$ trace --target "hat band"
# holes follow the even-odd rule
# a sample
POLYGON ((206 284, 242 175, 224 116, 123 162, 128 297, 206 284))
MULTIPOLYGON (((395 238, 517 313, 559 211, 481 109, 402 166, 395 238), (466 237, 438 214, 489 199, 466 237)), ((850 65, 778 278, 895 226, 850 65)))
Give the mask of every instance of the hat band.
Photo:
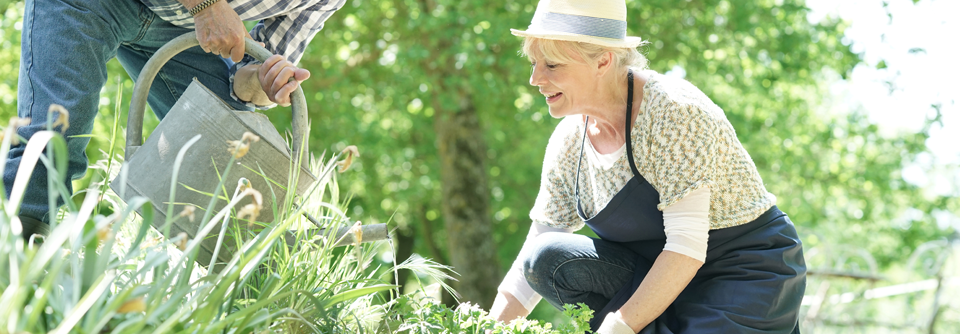
MULTIPOLYGON (((540 28, 544 30, 550 30, 567 33, 614 39, 624 39, 626 35, 626 21, 585 16, 548 12, 541 19, 539 23, 540 28)), ((536 25, 532 23, 531 28, 536 25)))

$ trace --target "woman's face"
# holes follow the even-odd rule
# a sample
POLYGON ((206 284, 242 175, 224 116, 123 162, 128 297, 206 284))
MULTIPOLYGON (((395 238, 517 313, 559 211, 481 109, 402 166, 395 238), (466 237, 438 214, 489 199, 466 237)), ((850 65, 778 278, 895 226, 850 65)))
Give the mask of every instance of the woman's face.
POLYGON ((539 55, 532 56, 530 84, 539 87, 539 92, 545 96, 551 116, 558 118, 570 115, 579 114, 578 110, 591 104, 599 95, 597 90, 598 80, 597 69, 585 62, 579 61, 564 63, 551 63, 539 55))

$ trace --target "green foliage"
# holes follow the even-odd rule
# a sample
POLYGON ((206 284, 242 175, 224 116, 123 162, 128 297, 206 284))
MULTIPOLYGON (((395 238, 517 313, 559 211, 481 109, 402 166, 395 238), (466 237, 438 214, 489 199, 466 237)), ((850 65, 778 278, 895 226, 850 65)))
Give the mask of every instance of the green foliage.
MULTIPOLYGON (((528 62, 517 54, 521 40, 509 34, 509 28, 527 27, 537 1, 506 1, 494 7, 479 1, 352 0, 330 20, 301 62, 316 75, 303 86, 312 98, 314 146, 356 144, 363 150, 360 172, 348 178, 355 196, 354 209, 372 218, 390 216, 402 227, 417 231, 415 251, 443 256, 443 238, 436 136, 437 118, 455 108, 460 97, 471 97, 481 118, 487 150, 490 196, 501 265, 508 267, 518 252, 530 220, 526 216, 536 198, 544 149, 557 120, 550 118, 545 103, 527 82, 528 62)), ((769 190, 778 196, 778 204, 798 226, 808 248, 846 244, 867 249, 885 269, 920 243, 950 234, 935 227, 930 211, 958 206, 956 198, 930 199, 900 177, 903 164, 925 149, 926 132, 885 138, 865 116, 865 110, 828 110, 829 83, 843 79, 860 60, 843 37, 845 22, 834 20, 816 23, 807 21, 808 10, 801 1, 654 0, 628 3, 629 33, 649 41, 643 48, 652 69, 662 73, 677 69, 722 107, 746 149, 750 152, 769 190), (909 207, 923 213, 914 219, 901 219, 909 207)), ((547 305, 534 311, 536 317, 550 317, 547 305)))
POLYGON ((568 328, 569 332, 579 333, 588 331, 590 327, 589 322, 594 316, 594 311, 592 310, 586 305, 582 303, 578 303, 576 306, 569 304, 565 304, 563 314, 571 319, 571 323, 569 327, 560 327, 563 328, 568 328))
MULTIPOLYGON (((222 217, 227 221, 223 226, 248 226, 234 217, 232 211, 241 198, 252 195, 250 188, 233 196, 227 206, 214 215, 210 209, 200 224, 200 231, 190 240, 186 234, 163 239, 150 228, 153 206, 144 198, 136 197, 124 206, 114 193, 101 198, 96 186, 87 191, 79 209, 69 203, 52 223, 50 233, 25 243, 16 213, 27 184, 17 179, 10 197, 0 202, 0 266, 10 269, 0 276, 0 314, 0 333, 151 333, 354 332, 377 314, 374 302, 380 293, 397 287, 373 278, 369 265, 375 252, 371 245, 353 246, 354 252, 334 252, 331 234, 300 232, 290 245, 282 241, 288 230, 302 219, 301 214, 308 208, 314 216, 329 217, 321 227, 330 232, 347 221, 336 215, 338 204, 322 204, 316 200, 339 200, 334 178, 328 176, 335 164, 332 160, 325 164, 315 163, 313 172, 323 180, 300 209, 283 208, 276 217, 277 223, 240 239, 231 261, 218 267, 219 272, 207 271, 194 265, 199 244, 222 217), (100 201, 113 207, 109 216, 94 213, 100 201), (143 220, 136 219, 132 212, 142 209, 143 220)), ((44 131, 33 136, 27 146, 21 168, 30 168, 39 162, 54 176, 65 169, 66 157, 65 142, 58 132, 44 131)), ((4 158, 15 136, 14 127, 6 127, 0 151, 4 158)), ((51 184, 51 196, 71 197, 62 187, 51 184)), ((178 215, 168 214, 167 226, 175 219, 192 219, 192 214, 178 215)), ((189 149, 189 143, 181 149, 181 153, 189 149)))
POLYGON ((404 295, 392 301, 386 306, 390 307, 389 317, 385 319, 380 329, 384 333, 472 333, 476 334, 523 333, 539 334, 556 333, 583 333, 589 331, 589 321, 593 315, 593 311, 583 303, 576 305, 565 305, 564 315, 570 319, 570 323, 562 325, 555 329, 552 324, 537 320, 525 319, 518 319, 508 324, 500 322, 493 318, 483 309, 474 304, 468 303, 461 304, 454 309, 441 304, 433 298, 419 298, 409 295, 404 295))
MULTIPOLYGON (((526 216, 537 194, 544 148, 557 120, 550 118, 544 102, 527 82, 528 61, 517 55, 521 40, 509 34, 509 29, 527 27, 537 1, 508 0, 500 2, 433 0, 350 0, 326 25, 304 55, 301 65, 314 73, 303 85, 312 114, 312 147, 340 149, 352 143, 363 151, 354 173, 345 176, 346 191, 353 195, 350 211, 369 224, 390 216, 404 231, 415 231, 414 251, 444 259, 444 238, 436 132, 437 120, 455 110, 464 97, 475 103, 486 143, 491 211, 495 218, 494 232, 501 264, 506 268, 517 254, 529 222, 526 216)), ((650 68, 662 73, 679 69, 723 109, 758 168, 769 191, 778 196, 778 206, 788 213, 803 237, 807 254, 821 254, 811 259, 810 267, 849 268, 849 263, 820 256, 864 252, 873 258, 878 271, 896 268, 906 255, 927 241, 943 238, 954 232, 936 227, 932 211, 960 212, 960 198, 931 197, 901 178, 902 166, 924 151, 927 132, 884 137, 866 118, 867 110, 827 110, 830 84, 847 76, 860 61, 843 35, 846 23, 838 20, 810 23, 803 0, 731 1, 727 0, 655 1, 628 1, 629 34, 642 37, 650 43, 641 49, 650 60, 650 68)), ((0 1, 2 37, 0 56, 0 117, 5 120, 14 114, 20 31, 15 28, 23 9, 20 2, 0 1)), ((111 132, 109 122, 97 122, 88 155, 96 161, 111 145, 98 139, 111 132)), ((101 107, 101 119, 111 120, 118 109, 124 120, 124 99, 106 98, 101 107)), ((124 75, 108 82, 106 93, 129 92, 133 84, 124 75)), ((286 128, 291 120, 283 108, 267 113, 279 128, 286 128)), ((533 317, 551 319, 557 315, 543 302, 533 317)), ((123 73, 116 62, 110 62, 110 73, 123 73)))
POLYGON ((17 87, 17 81, 19 68, 20 48, 20 40, 21 36, 18 22, 22 22, 22 4, 10 1, 0 1, 0 41, 0 76, 0 115, 4 121, 9 120, 9 118, 16 115, 17 87))
MULTIPOLYGON (((45 236, 33 236, 25 244, 16 211, 26 183, 17 182, 10 199, 0 202, 0 266, 12 269, 0 278, 0 333, 268 333, 363 333, 367 332, 456 333, 526 333, 583 333, 593 313, 583 305, 566 309, 574 323, 552 331, 552 324, 523 319, 508 325, 497 321, 476 305, 463 304, 454 311, 432 299, 419 298, 414 295, 397 296, 379 307, 375 302, 384 302, 378 294, 398 287, 381 282, 369 267, 376 252, 373 246, 353 246, 354 252, 336 252, 332 248, 333 235, 299 231, 293 243, 282 242, 284 234, 298 221, 304 209, 282 208, 276 218, 279 222, 238 241, 237 252, 215 272, 194 267, 199 244, 221 218, 236 231, 244 223, 230 215, 240 198, 249 195, 250 189, 235 193, 226 207, 214 215, 208 210, 194 239, 184 234, 166 239, 150 228, 153 207, 146 198, 136 197, 123 206, 115 194, 107 193, 107 202, 115 205, 110 216, 95 214, 96 203, 103 201, 97 187, 89 189, 79 210, 68 205, 45 236), (143 221, 132 214, 137 209, 142 210, 143 221)), ((335 158, 325 165, 314 163, 313 171, 322 181, 300 207, 319 210, 311 214, 328 218, 327 231, 346 222, 337 204, 314 203, 316 199, 339 200, 339 191, 332 175, 335 158)), ((22 169, 43 160, 51 176, 65 169, 66 156, 65 141, 57 132, 47 131, 34 135, 27 146, 22 169), (49 142, 46 158, 40 158, 49 142)), ((392 270, 407 269, 441 282, 449 277, 446 267, 421 258, 412 258, 392 270)), ((0 154, 6 153, 15 137, 14 127, 7 127, 0 145, 0 154)), ((173 168, 180 169, 181 157, 200 136, 183 146, 173 168)), ((192 213, 178 216, 168 212, 166 226, 176 219, 191 219, 192 213)), ((52 196, 70 197, 69 193, 51 191, 52 196)))
MULTIPOLYGON (((859 259, 847 261, 847 271, 823 272, 808 276, 807 291, 816 291, 816 294, 808 294, 809 306, 801 320, 801 325, 805 332, 828 333, 848 333, 854 329, 860 332, 935 333, 954 333, 960 331, 960 303, 950 296, 960 295, 960 285, 954 283, 960 280, 960 241, 935 240, 924 243, 897 265, 896 270, 883 275, 869 272, 869 268, 856 268, 864 262, 859 259), (859 273, 861 278, 840 276, 836 273, 859 273)), ((854 258, 858 256, 847 253, 846 257, 854 258)))

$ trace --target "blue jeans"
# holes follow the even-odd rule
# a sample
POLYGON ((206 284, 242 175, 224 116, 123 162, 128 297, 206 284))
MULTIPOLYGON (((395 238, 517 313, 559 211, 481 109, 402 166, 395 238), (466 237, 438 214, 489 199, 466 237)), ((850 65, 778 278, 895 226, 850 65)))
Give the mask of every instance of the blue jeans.
MULTIPOLYGON (((70 126, 66 134, 69 157, 67 175, 74 179, 82 177, 87 170, 88 160, 84 151, 90 139, 76 136, 90 134, 98 109, 100 93, 107 79, 107 62, 116 57, 130 76, 135 79, 148 59, 163 45, 174 38, 193 30, 176 26, 161 20, 138 0, 26 0, 22 32, 21 59, 18 88, 18 116, 31 118, 31 125, 19 128, 18 134, 29 139, 33 134, 46 128, 48 107, 52 104, 60 104, 70 112, 70 126)), ((148 102, 155 114, 162 119, 195 77, 234 108, 240 110, 252 110, 230 97, 229 70, 234 62, 205 52, 198 46, 181 53, 165 64, 151 86, 148 102)), ((31 178, 19 214, 48 222, 50 212, 57 210, 48 206, 47 168, 38 165, 31 178)), ((3 177, 6 194, 9 195, 26 145, 22 144, 10 149, 3 177)), ((72 193, 72 186, 69 179, 65 185, 72 193)))
POLYGON ((575 234, 550 232, 537 237, 523 255, 525 277, 532 288, 554 307, 562 310, 564 304, 584 303, 597 313, 617 294, 621 288, 630 283, 634 276, 637 254, 631 250, 619 244, 575 234))
MULTIPOLYGON (((785 214, 774 206, 755 220, 746 224, 710 231, 706 260, 695 276, 665 311, 654 321, 642 330, 642 334, 698 333, 799 333, 798 318, 805 287, 806 268, 801 244, 793 224, 785 214)), ((565 304, 584 303, 597 313, 590 326, 596 331, 606 313, 616 311, 634 294, 663 249, 664 241, 654 240, 619 243, 564 233, 544 233, 524 248, 522 255, 524 275, 531 287, 553 306, 560 308, 565 304)))

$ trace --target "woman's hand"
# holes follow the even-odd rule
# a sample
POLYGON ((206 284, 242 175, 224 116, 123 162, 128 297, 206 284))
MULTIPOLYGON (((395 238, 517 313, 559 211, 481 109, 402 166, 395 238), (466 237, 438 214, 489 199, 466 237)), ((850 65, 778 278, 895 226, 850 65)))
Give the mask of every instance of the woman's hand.
MULTIPOLYGON (((509 293, 503 292, 498 292, 489 314, 495 319, 502 322, 510 323, 515 320, 526 316, 529 312, 516 297, 509 293)), ((484 334, 491 334, 492 330, 487 329, 484 334)))
POLYGON ((619 311, 609 313, 605 316, 604 320, 596 333, 599 334, 637 334, 625 321, 619 311))
POLYGON ((509 293, 503 292, 499 292, 490 310, 490 315, 499 321, 501 321, 509 323, 519 318, 523 318, 530 313, 517 298, 509 293))

